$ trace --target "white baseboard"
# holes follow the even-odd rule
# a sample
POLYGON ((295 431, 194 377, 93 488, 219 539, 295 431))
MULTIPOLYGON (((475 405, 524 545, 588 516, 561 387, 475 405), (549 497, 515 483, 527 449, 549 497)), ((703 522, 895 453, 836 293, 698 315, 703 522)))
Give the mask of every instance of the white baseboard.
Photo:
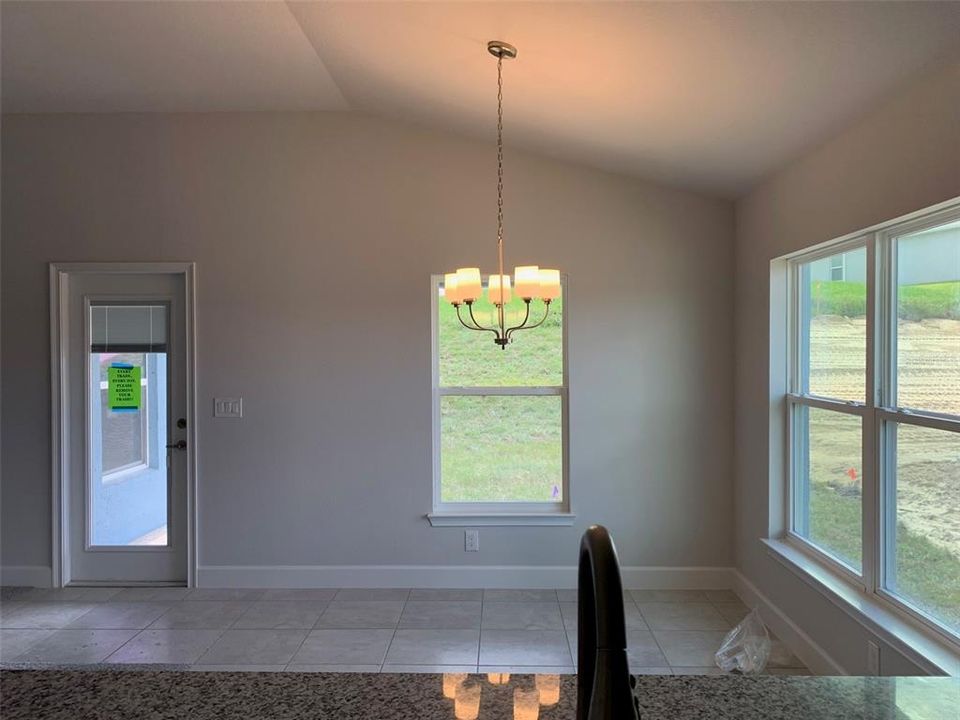
POLYGON ((749 607, 759 609, 763 621, 815 675, 847 675, 846 670, 836 661, 751 582, 737 570, 732 570, 733 588, 749 607))
POLYGON ((46 588, 52 586, 52 572, 49 566, 11 566, 0 566, 0 586, 21 586, 46 588))
MULTIPOLYGON (((313 588, 356 587, 478 588, 576 588, 578 570, 573 566, 199 566, 197 574, 198 587, 241 588, 313 588)), ((623 567, 621 573, 624 587, 634 589, 727 589, 732 587, 732 567, 623 567)))

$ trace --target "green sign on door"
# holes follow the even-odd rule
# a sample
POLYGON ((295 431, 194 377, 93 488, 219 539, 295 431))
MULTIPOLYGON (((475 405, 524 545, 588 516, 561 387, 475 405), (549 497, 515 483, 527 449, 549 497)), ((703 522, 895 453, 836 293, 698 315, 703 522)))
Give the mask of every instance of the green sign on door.
POLYGON ((141 401, 141 368, 133 365, 114 363, 108 369, 108 393, 110 409, 115 412, 132 412, 140 409, 141 401))

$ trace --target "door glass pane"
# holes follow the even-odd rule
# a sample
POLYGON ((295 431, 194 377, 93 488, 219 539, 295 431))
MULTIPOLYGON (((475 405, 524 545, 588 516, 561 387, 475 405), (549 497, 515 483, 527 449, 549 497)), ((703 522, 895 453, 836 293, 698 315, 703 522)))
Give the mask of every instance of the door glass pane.
POLYGON ((857 416, 804 406, 796 406, 797 425, 793 524, 795 532, 826 552, 859 572, 861 568, 862 548, 862 442, 861 419, 857 416))
POLYGON ((960 434, 936 429, 900 424, 896 428, 895 474, 889 494, 887 541, 887 589, 939 620, 956 632, 960 632, 960 434))
POLYGON ((557 396, 443 396, 441 400, 441 497, 444 502, 563 502, 561 397, 557 396))
POLYGON ((167 416, 167 363, 165 330, 166 308, 162 306, 92 306, 90 315, 89 446, 88 500, 90 545, 98 546, 167 545, 168 483, 166 444, 167 416))
POLYGON ((866 355, 866 248, 858 248, 801 265, 801 378, 802 392, 820 396, 845 400, 863 401, 865 397, 866 355))
MULTIPOLYGON (((543 325, 534 330, 517 332, 512 335, 513 342, 505 351, 494 343, 492 333, 468 330, 461 325, 455 308, 444 299, 442 287, 438 298, 439 370, 440 387, 489 386, 561 386, 563 382, 563 346, 562 329, 563 297, 551 301, 549 313, 543 325)), ((473 304, 475 318, 482 326, 493 326, 496 321, 496 308, 488 301, 486 289, 482 297, 473 304)), ((505 307, 507 327, 519 325, 524 318, 525 306, 521 299, 513 298, 505 307)), ((530 305, 531 321, 539 321, 547 309, 541 300, 533 300, 530 305)), ((470 322, 466 306, 460 306, 461 314, 466 322, 470 322)))
POLYGON ((897 406, 960 415, 960 220, 899 238, 897 242, 897 406))

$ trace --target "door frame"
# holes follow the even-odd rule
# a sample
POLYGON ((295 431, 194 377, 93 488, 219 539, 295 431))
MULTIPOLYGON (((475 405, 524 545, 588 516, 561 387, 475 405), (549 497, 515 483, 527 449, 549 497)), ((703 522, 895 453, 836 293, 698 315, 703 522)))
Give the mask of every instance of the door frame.
POLYGON ((69 401, 68 282, 71 276, 90 274, 160 274, 181 276, 184 284, 184 296, 186 352, 185 374, 187 403, 187 479, 187 587, 195 587, 198 553, 197 540, 197 509, 196 344, 196 264, 192 262, 132 262, 91 263, 53 262, 49 264, 50 300, 51 392, 51 444, 52 492, 51 553, 52 587, 63 587, 71 584, 69 488, 71 480, 69 455, 71 438, 68 415, 69 401))

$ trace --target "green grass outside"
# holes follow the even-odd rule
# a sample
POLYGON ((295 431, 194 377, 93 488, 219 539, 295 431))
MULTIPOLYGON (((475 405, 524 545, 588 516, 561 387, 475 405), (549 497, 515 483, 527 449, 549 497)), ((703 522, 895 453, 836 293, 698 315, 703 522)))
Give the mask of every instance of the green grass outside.
POLYGON ((861 501, 859 494, 854 495, 846 493, 837 486, 827 483, 813 482, 810 491, 810 499, 809 532, 811 541, 825 549, 859 571, 862 561, 861 501))
MULTIPOLYGON (((896 541, 897 549, 896 562, 897 594, 910 600, 919 607, 940 618, 956 631, 960 631, 960 558, 922 537, 911 532, 902 524, 898 524, 896 541)), ((826 483, 814 483, 811 493, 810 515, 811 537, 816 538, 816 542, 840 557, 860 557, 860 532, 851 532, 852 526, 859 528, 861 508, 859 497, 839 492, 826 483)))
MULTIPOLYGON (((937 318, 960 319, 960 281, 927 284, 907 285, 899 287, 898 308, 898 317, 903 320, 919 320, 937 318)), ((841 281, 813 281, 811 288, 811 301, 813 315, 838 315, 848 317, 860 317, 866 314, 866 288, 864 283, 841 281)))
MULTIPOLYGON (((491 333, 465 330, 460 324, 454 307, 441 299, 439 303, 439 316, 440 350, 439 365, 441 386, 502 386, 534 385, 555 386, 563 384, 562 329, 563 301, 559 298, 551 302, 549 315, 543 325, 535 329, 519 331, 513 334, 513 342, 504 349, 495 344, 491 333)), ((495 323, 495 308, 484 299, 474 304, 474 312, 478 323, 487 326, 495 323)), ((524 314, 524 302, 515 298, 506 306, 506 318, 508 327, 520 324, 524 314)), ((544 316, 545 304, 535 299, 531 304, 531 321, 538 321, 544 316)), ((461 309, 461 313, 469 323, 465 307, 461 309)))
POLYGON ((442 499, 446 502, 523 501, 549 502, 562 500, 562 454, 561 405, 559 396, 483 397, 446 396, 441 399, 442 446, 441 455, 442 499))

